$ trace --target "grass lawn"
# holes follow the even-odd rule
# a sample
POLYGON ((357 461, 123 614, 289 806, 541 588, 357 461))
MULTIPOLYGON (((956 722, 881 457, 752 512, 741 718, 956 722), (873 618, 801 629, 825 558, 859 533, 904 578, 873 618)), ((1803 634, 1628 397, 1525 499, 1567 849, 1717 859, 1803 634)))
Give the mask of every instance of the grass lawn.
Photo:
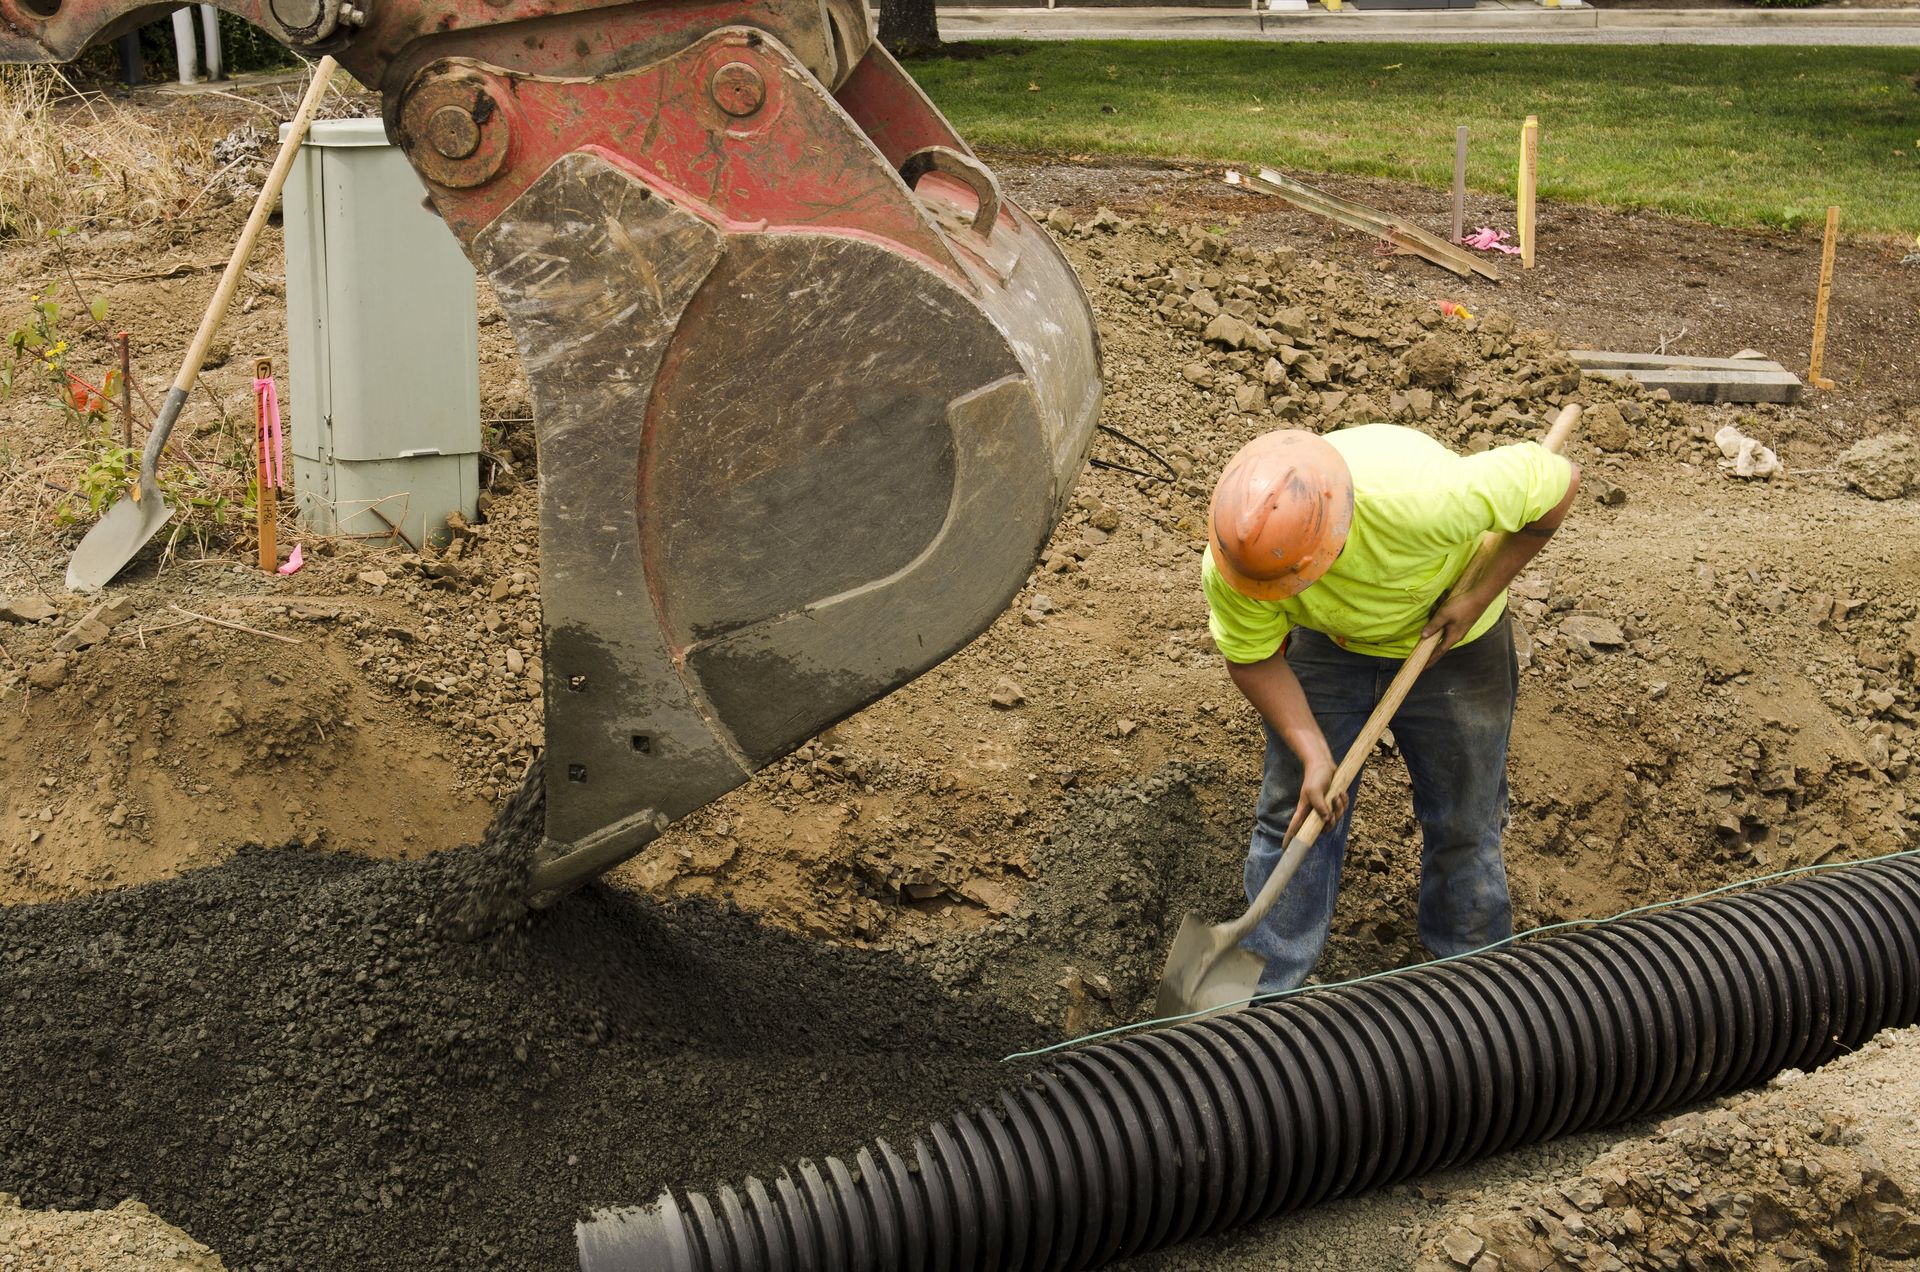
POLYGON ((1920 224, 1920 50, 1887 48, 1350 44, 1205 41, 978 43, 977 58, 917 61, 909 69, 973 144, 1065 154, 1159 156, 1406 178, 1442 188, 1450 184, 1454 128, 1471 127, 1469 185, 1484 192, 1513 192, 1521 121, 1529 112, 1541 116, 1539 187, 1541 197, 1668 212, 1717 224, 1799 227, 1821 218, 1829 202, 1843 206, 1843 229, 1917 234, 1920 224))

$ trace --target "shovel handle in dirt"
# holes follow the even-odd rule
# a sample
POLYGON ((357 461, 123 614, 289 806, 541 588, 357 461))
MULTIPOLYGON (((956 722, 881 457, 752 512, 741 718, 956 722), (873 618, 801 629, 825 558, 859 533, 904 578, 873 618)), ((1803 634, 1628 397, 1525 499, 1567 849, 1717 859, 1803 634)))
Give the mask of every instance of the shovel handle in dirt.
POLYGON ((337 64, 330 55, 320 58, 305 94, 218 283, 144 449, 139 479, 131 494, 137 502, 152 483, 156 462, 204 363, 212 343, 222 324, 245 268, 278 199, 295 158, 326 93, 337 64))
POLYGON ((212 297, 142 451, 139 470, 126 501, 116 504, 86 536, 69 564, 67 586, 74 591, 96 591, 112 579, 171 515, 157 493, 156 471, 159 458, 200 371, 215 336, 221 326, 242 275, 284 185, 294 159, 323 100, 338 63, 328 55, 318 60, 310 83, 212 297))
MULTIPOLYGON (((1195 915, 1188 916, 1176 938, 1161 985, 1155 1014, 1165 1018, 1242 1002, 1255 991, 1263 962, 1240 946, 1269 912, 1324 829, 1324 818, 1313 810, 1289 840, 1278 863, 1243 915, 1226 923, 1209 926, 1195 915)), ((1329 790, 1346 791, 1397 712, 1417 678, 1433 658, 1441 636, 1437 633, 1422 638, 1402 665, 1335 771, 1329 790)), ((1488 535, 1447 595, 1469 590, 1483 577, 1508 536, 1502 532, 1488 535)), ((1561 410, 1541 444, 1550 452, 1559 452, 1579 421, 1581 407, 1570 404, 1561 410)))

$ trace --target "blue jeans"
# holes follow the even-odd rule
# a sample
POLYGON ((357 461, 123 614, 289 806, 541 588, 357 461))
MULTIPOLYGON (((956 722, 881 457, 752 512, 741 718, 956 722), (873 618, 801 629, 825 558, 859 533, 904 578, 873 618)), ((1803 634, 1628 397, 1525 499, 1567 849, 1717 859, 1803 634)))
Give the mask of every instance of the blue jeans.
MULTIPOLYGON (((1436 957, 1461 953, 1511 938, 1511 909, 1500 841, 1509 816, 1506 762, 1518 676, 1509 618, 1505 616, 1478 639, 1455 648, 1421 675, 1391 722, 1392 731, 1411 778, 1413 805, 1423 840, 1417 929, 1424 944, 1436 957)), ((1316 842, 1266 918, 1244 945, 1268 960, 1259 991, 1276 992, 1303 984, 1322 955, 1333 916, 1359 779, 1356 774, 1345 815, 1316 842)), ((1295 628, 1285 653, 1336 761, 1343 756, 1398 669, 1400 661, 1350 653, 1319 632, 1295 628)), ((1304 769, 1280 736, 1268 725, 1264 776, 1245 874, 1248 899, 1257 893, 1283 854, 1285 833, 1296 807, 1304 769)))

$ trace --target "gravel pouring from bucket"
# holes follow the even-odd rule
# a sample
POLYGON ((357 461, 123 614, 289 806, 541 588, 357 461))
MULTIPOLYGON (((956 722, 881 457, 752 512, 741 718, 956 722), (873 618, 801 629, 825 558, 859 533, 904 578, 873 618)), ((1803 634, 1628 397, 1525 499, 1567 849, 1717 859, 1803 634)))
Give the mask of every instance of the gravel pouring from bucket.
POLYGON ((65 584, 72 591, 94 593, 110 582, 173 515, 159 489, 157 463, 226 313, 248 260, 279 196, 295 156, 326 91, 336 64, 332 57, 321 58, 284 142, 266 179, 144 447, 139 471, 128 495, 115 502, 86 535, 70 559, 65 584))
MULTIPOLYGON (((1288 843, 1278 864, 1245 912, 1231 921, 1212 925, 1198 912, 1187 913, 1176 935, 1156 998, 1155 1016, 1163 1019, 1241 1007, 1256 994, 1266 960, 1241 945, 1268 913, 1325 827, 1318 811, 1311 812, 1288 843)), ((1402 665, 1335 772, 1328 790, 1347 791, 1437 647, 1439 633, 1423 638, 1402 665)), ((1448 594, 1467 588, 1483 575, 1507 536, 1490 533, 1448 594)), ((1541 445, 1557 454, 1578 423, 1582 407, 1572 403, 1561 410, 1541 445)))

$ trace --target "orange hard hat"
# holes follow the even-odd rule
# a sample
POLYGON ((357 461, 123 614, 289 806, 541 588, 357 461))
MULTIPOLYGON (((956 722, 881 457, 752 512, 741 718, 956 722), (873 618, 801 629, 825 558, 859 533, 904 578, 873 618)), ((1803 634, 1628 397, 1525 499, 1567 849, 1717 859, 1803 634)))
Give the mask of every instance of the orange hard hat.
POLYGON ((1208 532, 1214 566, 1236 592, 1255 600, 1279 600, 1296 595, 1326 572, 1344 546, 1352 519, 1353 489, 1349 469, 1341 454, 1318 434, 1290 428, 1263 434, 1243 446, 1227 465, 1213 491, 1208 532))

